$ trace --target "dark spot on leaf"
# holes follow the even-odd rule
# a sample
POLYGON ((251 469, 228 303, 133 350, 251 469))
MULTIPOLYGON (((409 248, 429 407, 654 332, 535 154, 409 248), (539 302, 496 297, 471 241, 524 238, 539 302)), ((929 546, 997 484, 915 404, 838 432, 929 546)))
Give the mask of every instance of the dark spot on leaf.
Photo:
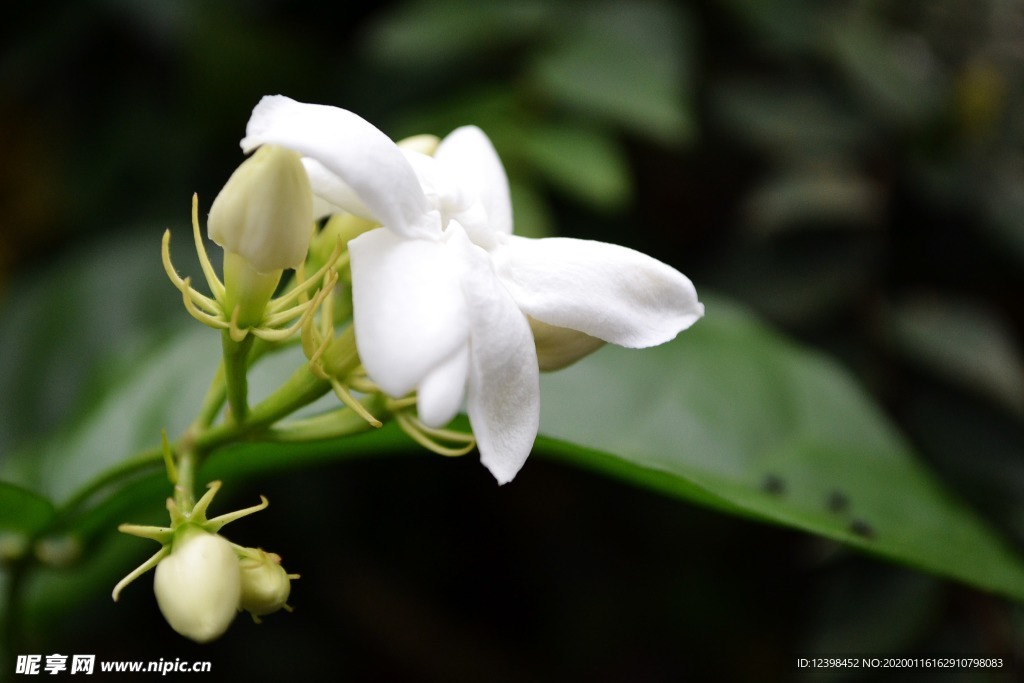
POLYGON ((850 532, 864 538, 872 539, 876 536, 874 528, 862 519, 855 519, 850 523, 849 528, 850 532))
POLYGON ((830 511, 836 513, 841 513, 845 511, 849 508, 849 498, 842 492, 834 489, 829 495, 827 501, 827 506, 830 511))
POLYGON ((778 475, 770 474, 765 476, 762 482, 762 490, 768 493, 776 495, 782 495, 785 491, 785 485, 783 480, 778 475))

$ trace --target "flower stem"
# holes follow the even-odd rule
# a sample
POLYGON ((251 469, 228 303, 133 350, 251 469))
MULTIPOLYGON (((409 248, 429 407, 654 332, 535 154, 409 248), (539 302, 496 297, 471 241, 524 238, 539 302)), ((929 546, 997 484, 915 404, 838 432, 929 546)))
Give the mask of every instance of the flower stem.
POLYGON ((222 338, 224 378, 231 421, 239 425, 246 421, 248 414, 248 387, 247 380, 248 356, 254 340, 253 334, 247 335, 238 343, 231 338, 229 331, 224 331, 222 338))
POLYGON ((187 446, 179 449, 176 463, 177 469, 177 481, 174 488, 174 500, 179 510, 190 513, 195 505, 194 485, 195 481, 195 472, 198 465, 197 452, 192 448, 187 446))
MULTIPOLYGON (((368 430, 375 426, 356 410, 346 407, 327 413, 304 419, 286 422, 275 426, 266 433, 266 439, 278 442, 296 442, 301 443, 333 439, 354 435, 368 430)), ((383 400, 378 396, 372 396, 361 402, 368 411, 376 412, 383 409, 383 400)))
POLYGON ((199 432, 209 427, 214 421, 218 413, 223 406, 226 399, 225 365, 222 359, 201 404, 200 410, 193 423, 191 429, 195 432, 199 432))
POLYGON ((314 375, 309 369, 307 365, 303 365, 282 385, 263 401, 250 410, 244 423, 233 422, 219 425, 196 435, 194 446, 198 453, 205 454, 227 443, 262 431, 288 415, 316 400, 331 390, 330 382, 314 375))

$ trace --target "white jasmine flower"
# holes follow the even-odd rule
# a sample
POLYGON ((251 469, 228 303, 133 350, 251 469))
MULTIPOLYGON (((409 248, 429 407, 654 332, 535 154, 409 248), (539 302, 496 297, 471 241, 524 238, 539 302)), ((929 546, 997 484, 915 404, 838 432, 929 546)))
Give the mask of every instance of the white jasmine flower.
POLYGON ((314 191, 326 205, 378 221, 384 228, 368 231, 350 242, 356 336, 360 357, 368 374, 386 393, 398 398, 416 389, 420 420, 432 427, 448 423, 465 403, 483 462, 501 484, 511 480, 529 456, 539 424, 539 370, 565 366, 607 341, 634 349, 665 343, 704 315, 692 283, 675 269, 631 249, 598 242, 566 238, 530 239, 513 235, 512 210, 505 171, 489 140, 477 127, 462 127, 443 139, 433 156, 402 150, 370 124, 346 110, 266 96, 253 111, 242 148, 272 143, 301 153, 314 191))

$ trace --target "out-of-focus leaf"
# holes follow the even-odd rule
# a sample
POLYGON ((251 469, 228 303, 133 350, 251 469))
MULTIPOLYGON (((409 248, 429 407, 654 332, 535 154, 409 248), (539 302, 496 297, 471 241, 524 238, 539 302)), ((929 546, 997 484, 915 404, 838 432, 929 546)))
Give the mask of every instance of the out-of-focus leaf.
POLYGON ((57 435, 43 446, 15 454, 0 472, 3 479, 16 482, 59 502, 66 500, 74 491, 109 468, 118 466, 135 453, 159 445, 161 432, 164 428, 172 438, 184 430, 194 417, 207 386, 217 367, 220 343, 216 333, 204 328, 171 340, 162 351, 139 358, 138 371, 126 377, 105 396, 97 401, 92 411, 70 432, 57 435))
POLYGON ((890 335, 896 349, 910 360, 951 381, 992 399, 1019 415, 1024 413, 1024 362, 1007 325, 990 310, 966 300, 920 294, 905 298, 891 306, 889 311, 890 335))
POLYGON ((579 464, 728 511, 800 529, 849 544, 873 554, 1024 600, 1024 562, 968 508, 945 490, 914 456, 908 445, 846 373, 829 360, 791 345, 736 308, 716 299, 707 299, 707 316, 675 342, 642 352, 608 348, 572 367, 543 379, 542 447, 579 464))
MULTIPOLYGON (((174 317, 182 312, 179 299, 160 268, 160 229, 140 229, 131 234, 74 252, 36 275, 33 279, 13 286, 0 306, 0 387, 0 451, 10 453, 22 442, 48 434, 69 419, 96 379, 97 366, 108 361, 130 359, 186 318, 174 317)), ((175 257, 180 267, 190 267, 195 260, 191 250, 184 249, 175 257)))
POLYGON ((363 50, 372 59, 395 67, 418 68, 439 68, 457 65, 463 68, 467 61, 525 39, 534 37, 544 28, 545 20, 549 15, 549 5, 537 0, 513 0, 497 3, 483 3, 466 0, 421 1, 400 4, 379 19, 366 33, 362 44, 363 50))
POLYGON ((536 59, 532 72, 533 81, 551 100, 563 106, 625 126, 639 134, 675 144, 686 141, 693 134, 694 122, 690 107, 691 60, 689 47, 687 18, 673 5, 662 1, 624 3, 612 2, 568 6, 559 20, 561 31, 552 41, 550 48, 536 59))
POLYGON ((54 512, 53 505, 44 497, 19 487, 0 481, 0 567, 7 560, 18 558, 27 551, 29 539, 51 519, 54 512))
POLYGON ((797 325, 825 318, 846 306, 868 287, 878 268, 877 254, 872 245, 855 234, 834 231, 829 233, 803 234, 789 240, 760 240, 747 248, 735 250, 729 259, 712 273, 714 287, 743 301, 771 320, 797 325))
POLYGON ((1024 169, 1018 168, 1016 163, 998 165, 991 177, 987 177, 979 190, 990 220, 981 222, 981 227, 985 228, 995 244, 1005 252, 1015 257, 1018 263, 1024 263, 1024 169))
POLYGON ((7 531, 13 531, 30 534, 41 528, 53 513, 53 506, 46 498, 22 488, 0 480, 0 532, 7 531))
POLYGON ((946 76, 927 42, 917 34, 895 32, 884 26, 858 16, 852 16, 846 20, 834 21, 832 33, 822 34, 823 50, 832 56, 843 70, 868 107, 893 122, 920 121, 935 114, 944 95, 946 76))
POLYGON ((548 237, 554 234, 553 222, 544 200, 532 185, 513 181, 509 185, 514 214, 514 229, 516 234, 527 237, 534 238, 548 237))
POLYGON ((755 234, 768 236, 798 229, 813 229, 841 227, 869 227, 877 224, 882 211, 881 198, 876 187, 865 178, 849 171, 822 169, 806 169, 772 177, 755 190, 746 200, 743 211, 748 228, 755 234))
POLYGON ((868 131, 862 122, 834 102, 828 94, 808 83, 789 85, 771 83, 734 80, 713 84, 711 102, 716 118, 734 135, 741 138, 781 159, 794 159, 843 157, 853 153, 868 137, 868 131))
POLYGON ((812 44, 817 16, 821 3, 816 3, 812 0, 783 0, 778 2, 766 3, 759 0, 725 0, 722 4, 728 6, 736 17, 749 27, 754 41, 766 43, 773 48, 783 51, 796 51, 807 48, 812 44))
POLYGON ((522 139, 517 153, 535 168, 538 173, 555 185, 591 205, 605 209, 621 208, 629 201, 631 190, 629 173, 621 149, 610 136, 595 129, 564 125, 531 126, 522 139))

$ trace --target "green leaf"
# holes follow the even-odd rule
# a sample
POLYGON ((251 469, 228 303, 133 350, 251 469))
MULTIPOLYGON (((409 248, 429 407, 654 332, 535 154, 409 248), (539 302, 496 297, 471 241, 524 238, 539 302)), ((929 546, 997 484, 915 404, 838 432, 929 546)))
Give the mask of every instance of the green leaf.
POLYGON ((538 125, 527 128, 520 142, 518 153, 549 181, 585 202, 603 209, 618 209, 630 200, 631 188, 630 179, 623 153, 611 136, 599 130, 575 125, 538 125))
POLYGON ((502 48, 529 39, 542 29, 550 12, 544 3, 533 0, 521 0, 497 3, 482 3, 465 0, 420 1, 402 4, 384 13, 372 23, 360 42, 361 49, 372 61, 407 69, 464 67, 468 63, 496 54, 502 48))
POLYGON ((1019 416, 1024 414, 1024 360, 1016 349, 1011 328, 998 314, 979 303, 968 299, 923 293, 904 296, 890 307, 887 317, 890 338, 896 351, 902 353, 909 361, 989 398, 1019 416))
POLYGON ((48 523, 54 513, 54 507, 47 499, 25 489, 0 481, 0 567, 6 562, 22 557, 28 550, 31 538, 48 523))
MULTIPOLYGON (((136 225, 136 229, 100 243, 75 249, 13 285, 8 297, 0 303, 0 387, 0 452, 11 452, 67 423, 103 384, 115 381, 120 368, 130 366, 135 357, 188 318, 174 289, 159 267, 161 228, 136 225)), ((176 264, 183 274, 199 273, 188 232, 176 230, 173 248, 176 264)))
POLYGON ((43 527, 53 514, 53 506, 47 499, 32 492, 8 483, 0 482, 0 533, 7 532, 16 532, 21 534, 30 535, 43 527))
POLYGON ((532 79, 538 88, 554 101, 568 108, 628 127, 639 134, 673 144, 684 142, 693 134, 694 123, 688 100, 690 93, 690 55, 687 49, 687 19, 674 6, 660 2, 614 3, 606 2, 576 6, 561 19, 562 33, 555 36, 551 48, 537 59, 532 70, 532 79))
POLYGON ((91 411, 69 432, 61 434, 39 447, 16 453, 0 472, 2 478, 34 490, 57 502, 64 502, 80 487, 109 469, 124 466, 127 459, 140 451, 158 446, 162 429, 173 437, 184 430, 194 417, 209 381, 216 369, 219 355, 219 345, 216 333, 203 327, 172 338, 154 352, 139 358, 136 372, 120 378, 121 382, 96 401, 91 411))
POLYGON ((645 352, 608 347, 575 366, 543 378, 542 451, 715 508, 803 530, 843 542, 867 552, 1024 600, 1024 563, 1002 540, 928 472, 905 442, 852 379, 833 362, 788 343, 742 311, 714 298, 708 300, 706 317, 674 342, 645 352))

